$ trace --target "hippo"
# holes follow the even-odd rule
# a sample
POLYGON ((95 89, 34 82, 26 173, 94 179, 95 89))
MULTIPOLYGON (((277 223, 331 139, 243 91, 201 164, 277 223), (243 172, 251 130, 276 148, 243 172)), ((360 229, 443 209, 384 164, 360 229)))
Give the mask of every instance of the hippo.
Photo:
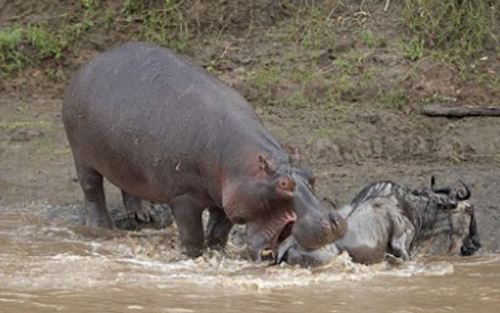
POLYGON ((276 263, 286 262, 290 264, 308 267, 321 265, 327 263, 336 255, 345 251, 349 254, 353 261, 366 264, 381 262, 387 257, 404 261, 409 260, 416 253, 438 255, 459 254, 463 256, 472 255, 481 247, 473 205, 467 201, 471 195, 469 188, 462 182, 465 192, 450 188, 436 188, 434 175, 431 179, 431 188, 417 190, 389 181, 375 182, 363 188, 349 204, 340 209, 339 213, 344 220, 337 223, 342 226, 343 232, 336 241, 319 249, 312 250, 302 247, 291 235, 280 244, 276 263))
POLYGON ((293 166, 286 152, 263 125, 251 106, 239 93, 205 71, 169 50, 152 44, 133 42, 116 47, 97 56, 81 68, 71 80, 65 94, 62 111, 62 119, 71 149, 79 182, 85 198, 85 224, 91 227, 113 228, 113 223, 107 210, 103 185, 103 177, 121 190, 124 207, 144 221, 149 219, 143 200, 167 204, 172 208, 184 253, 190 257, 200 256, 206 246, 219 249, 224 246, 232 224, 246 224, 248 252, 253 259, 260 260, 265 251, 275 250, 284 231, 291 233, 304 248, 315 249, 335 240, 338 214, 333 214, 323 208, 313 192, 314 177, 311 172, 293 166), (207 209, 211 213, 205 235, 202 223, 202 211, 207 209))

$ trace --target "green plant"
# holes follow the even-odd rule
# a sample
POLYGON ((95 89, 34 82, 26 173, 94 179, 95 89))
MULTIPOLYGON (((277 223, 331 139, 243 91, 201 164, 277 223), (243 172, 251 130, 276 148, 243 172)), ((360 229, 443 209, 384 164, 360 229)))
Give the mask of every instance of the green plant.
POLYGON ((309 26, 306 28, 303 40, 303 44, 305 49, 312 48, 317 49, 323 46, 327 46, 333 44, 335 37, 335 33, 331 24, 330 23, 326 13, 317 6, 312 6, 310 9, 310 17, 309 26))
POLYGON ((295 16, 287 22, 287 34, 283 37, 286 42, 292 41, 297 43, 307 50, 313 50, 333 46, 335 41, 336 35, 332 24, 326 10, 318 5, 313 4, 311 5, 302 5, 298 8, 296 10, 295 16))
POLYGON ((97 5, 96 0, 80 0, 80 4, 83 9, 86 10, 92 10, 96 9, 97 5))
POLYGON ((296 109, 300 109, 309 107, 310 105, 309 99, 306 96, 302 90, 299 90, 292 93, 292 94, 285 98, 282 104, 289 107, 296 109))
POLYGON ((360 34, 360 38, 364 45, 371 49, 372 48, 380 47, 386 45, 385 40, 381 38, 375 36, 370 29, 364 29, 360 34))
POLYGON ((138 12, 141 6, 141 2, 137 0, 124 0, 122 12, 125 16, 129 16, 133 15, 138 12))
POLYGON ((409 104, 410 101, 406 93, 403 89, 395 89, 391 90, 387 93, 380 95, 378 99, 379 103, 384 107, 390 109, 401 110, 405 105, 409 104))
POLYGON ((341 67, 344 72, 349 73, 351 74, 355 72, 355 66, 351 61, 346 58, 339 58, 335 60, 334 59, 334 64, 335 64, 341 67))
POLYGON ((418 60, 423 56, 424 50, 424 41, 422 40, 415 39, 408 42, 403 45, 404 55, 406 58, 414 62, 418 60))
POLYGON ((376 42, 376 40, 371 30, 363 30, 360 35, 361 39, 361 40, 368 48, 372 48, 375 46, 376 42))
POLYGON ((48 58, 53 58, 57 60, 62 57, 62 51, 63 47, 61 43, 58 38, 50 34, 48 30, 40 26, 30 26, 25 30, 26 39, 29 44, 35 52, 35 56, 37 60, 42 60, 48 58))
POLYGON ((270 89, 275 88, 278 84, 281 77, 281 73, 279 68, 275 66, 268 69, 264 68, 258 69, 252 76, 252 80, 256 87, 260 90, 270 89))
POLYGON ((1 72, 7 72, 18 69, 22 68, 28 60, 18 49, 18 48, 22 41, 22 29, 19 27, 10 27, 4 29, 0 31, 0 68, 1 72))
POLYGON ((185 51, 187 48, 191 34, 189 30, 188 23, 184 16, 183 12, 178 8, 180 1, 165 0, 161 9, 157 10, 151 10, 146 12, 143 18, 143 22, 141 26, 141 36, 148 41, 154 42, 161 45, 169 47, 177 51, 185 51))
POLYGON ((308 84, 310 83, 313 78, 313 71, 294 67, 295 68, 290 69, 290 79, 294 80, 295 81, 304 87, 308 84))
POLYGON ((52 126, 53 125, 45 121, 38 121, 32 120, 30 121, 16 121, 4 122, 0 122, 0 129, 8 130, 12 130, 22 128, 34 128, 47 129, 51 129, 52 126))
POLYGON ((494 27, 495 21, 498 17, 492 8, 490 8, 491 0, 406 0, 403 11, 403 21, 410 29, 418 42, 422 42, 426 47, 435 48, 446 50, 451 54, 463 56, 470 56, 483 48, 484 41, 495 34, 494 27))
POLYGON ((47 59, 60 60, 63 56, 63 51, 68 43, 61 34, 52 34, 46 27, 39 25, 31 25, 24 28, 17 26, 13 26, 0 31, 0 70, 3 73, 19 70, 29 64, 35 64, 47 59))

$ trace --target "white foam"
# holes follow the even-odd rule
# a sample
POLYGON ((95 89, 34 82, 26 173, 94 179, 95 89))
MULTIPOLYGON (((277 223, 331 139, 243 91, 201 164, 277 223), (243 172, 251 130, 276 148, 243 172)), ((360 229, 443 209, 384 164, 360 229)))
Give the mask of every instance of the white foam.
POLYGON ((143 306, 137 305, 128 305, 127 308, 129 310, 143 310, 144 308, 143 306))

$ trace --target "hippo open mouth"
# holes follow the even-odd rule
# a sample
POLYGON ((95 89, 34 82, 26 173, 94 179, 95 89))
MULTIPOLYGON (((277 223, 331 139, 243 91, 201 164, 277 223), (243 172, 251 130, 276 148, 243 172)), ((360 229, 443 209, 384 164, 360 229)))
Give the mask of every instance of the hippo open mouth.
MULTIPOLYGON (((291 265, 299 265, 303 267, 318 266, 328 263, 339 251, 334 241, 313 249, 307 249, 300 244, 292 230, 292 227, 297 223, 294 222, 287 224, 278 237, 276 249, 272 250, 273 261, 272 264, 276 265, 285 262, 291 265)), ((346 220, 337 212, 331 211, 329 215, 333 226, 336 239, 340 239, 345 235, 347 228, 346 220)))
POLYGON ((291 236, 293 227, 295 220, 293 220, 284 225, 284 226, 280 232, 278 232, 271 242, 270 246, 263 249, 260 254, 262 261, 271 261, 275 262, 278 254, 278 250, 281 245, 287 238, 291 236))
POLYGON ((252 258, 258 261, 271 261, 275 259, 279 247, 282 242, 292 234, 292 229, 297 217, 295 213, 291 210, 287 210, 276 216, 268 217, 265 221, 261 221, 257 223, 251 223, 247 224, 247 236, 249 251, 252 258))

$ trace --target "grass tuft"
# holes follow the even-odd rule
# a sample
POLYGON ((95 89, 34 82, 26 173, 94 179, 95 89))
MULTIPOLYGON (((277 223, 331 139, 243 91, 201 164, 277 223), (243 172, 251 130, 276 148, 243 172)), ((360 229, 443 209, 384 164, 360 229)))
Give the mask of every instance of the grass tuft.
POLYGON ((0 72, 4 75, 6 73, 21 69, 30 64, 35 64, 47 59, 51 59, 58 60, 62 58, 63 54, 63 50, 65 46, 60 37, 56 35, 52 35, 47 29, 41 26, 28 26, 24 28, 17 26, 13 26, 0 31, 0 72))
POLYGON ((468 57, 473 55, 484 48, 484 45, 487 40, 499 40, 495 37, 497 34, 494 30, 499 17, 498 10, 494 5, 495 1, 487 0, 408 0, 405 1, 402 17, 404 22, 414 34, 414 42, 421 43, 429 48, 445 50, 451 55, 464 56, 468 57))
POLYGON ((413 39, 403 45, 404 54, 405 58, 409 59, 409 60, 414 62, 418 60, 423 57, 424 51, 424 42, 423 40, 413 39))

